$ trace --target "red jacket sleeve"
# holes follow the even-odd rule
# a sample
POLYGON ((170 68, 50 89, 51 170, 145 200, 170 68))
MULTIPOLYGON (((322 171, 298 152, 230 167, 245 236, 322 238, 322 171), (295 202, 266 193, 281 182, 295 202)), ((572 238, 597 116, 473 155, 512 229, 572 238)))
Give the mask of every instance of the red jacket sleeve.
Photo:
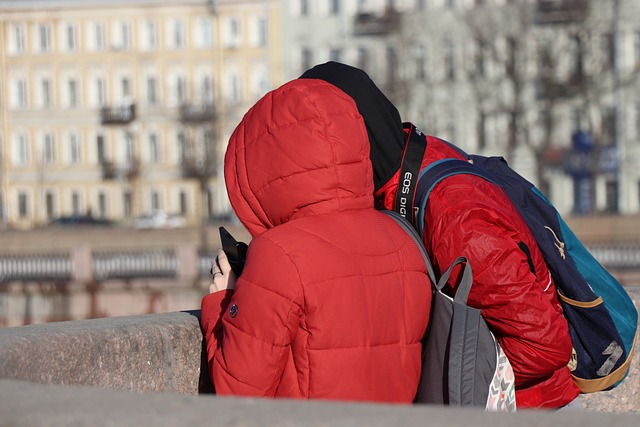
POLYGON ((228 302, 224 303, 226 295, 219 292, 207 296, 203 299, 202 310, 203 327, 208 354, 210 374, 217 394, 274 397, 291 351, 291 342, 297 330, 300 316, 301 294, 298 277, 293 265, 278 246, 263 238, 257 237, 251 241, 245 267, 228 302))
POLYGON ((544 263, 537 263, 534 275, 529 258, 519 246, 520 242, 531 238, 525 224, 500 190, 478 178, 461 175, 447 178, 447 185, 435 187, 430 197, 425 216, 425 238, 436 267, 442 272, 460 255, 465 255, 471 264, 474 280, 468 304, 480 309, 513 366, 517 386, 548 376, 568 363, 571 353, 571 342, 568 332, 568 327, 556 298, 556 291, 544 263))

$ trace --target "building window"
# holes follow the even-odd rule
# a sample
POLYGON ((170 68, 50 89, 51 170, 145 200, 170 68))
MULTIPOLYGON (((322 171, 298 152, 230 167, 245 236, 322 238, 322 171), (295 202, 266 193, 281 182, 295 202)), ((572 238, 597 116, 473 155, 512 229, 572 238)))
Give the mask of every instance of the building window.
POLYGON ((240 75, 236 73, 232 73, 230 77, 230 101, 233 103, 237 103, 241 101, 242 97, 242 92, 240 75))
POLYGON ((176 20, 173 24, 173 34, 172 43, 174 48, 179 49, 183 48, 185 44, 185 31, 184 24, 181 20, 176 20))
POLYGON ((618 181, 616 180, 606 181, 605 192, 606 203, 605 208, 606 212, 611 213, 618 213, 618 181))
POLYGON ((634 54, 634 61, 637 69, 640 69, 640 31, 636 31, 633 36, 634 54))
POLYGON ((149 105, 153 105, 157 104, 158 99, 157 98, 157 81, 155 77, 148 77, 147 80, 147 101, 149 105))
POLYGON ((421 81, 426 80, 427 76, 426 57, 426 51, 425 47, 421 44, 420 44, 415 47, 415 63, 416 71, 415 69, 416 80, 421 81))
POLYGON ((80 206, 80 196, 78 192, 76 191, 72 191, 71 196, 72 214, 75 215, 80 215, 81 211, 80 206))
POLYGON ((330 0, 330 14, 333 15, 337 15, 340 13, 341 9, 341 4, 340 0, 330 0))
POLYGON ((39 42, 39 48, 40 52, 49 52, 51 49, 51 30, 49 25, 45 24, 40 24, 38 28, 39 42))
POLYGON ((100 23, 95 23, 94 28, 94 36, 95 48, 97 51, 101 51, 105 49, 105 35, 104 24, 100 23))
POLYGON ((254 27, 251 33, 251 41, 254 46, 262 47, 267 45, 268 29, 267 25, 267 20, 264 16, 259 16, 255 18, 254 27))
POLYGON ((444 44, 444 58, 445 78, 450 81, 455 80, 455 69, 454 50, 454 46, 452 40, 446 40, 444 44))
POLYGON ((73 133, 69 135, 69 154, 70 162, 74 164, 80 163, 81 159, 81 150, 79 138, 77 134, 73 133))
POLYGON ((132 132, 124 132, 125 146, 125 158, 127 166, 132 166, 135 162, 135 155, 134 138, 132 132))
POLYGON ((152 21, 148 21, 146 25, 147 37, 147 46, 149 50, 153 50, 157 49, 158 45, 158 27, 156 22, 152 21))
POLYGON ((27 217, 28 215, 28 195, 24 192, 19 192, 18 195, 18 216, 22 219, 27 217))
POLYGON ((46 133, 43 138, 43 164, 53 164, 55 161, 55 143, 53 135, 49 133, 46 133))
POLYGON ((300 0, 300 15, 303 16, 308 16, 310 11, 309 4, 309 0, 300 0))
POLYGON ((185 191, 180 191, 179 198, 180 210, 180 214, 185 215, 187 214, 188 210, 188 208, 187 195, 185 191))
POLYGON ((185 134, 183 131, 179 131, 177 135, 178 145, 178 159, 180 163, 181 163, 187 160, 188 150, 186 138, 185 134))
POLYGON ((14 101, 15 105, 19 108, 23 108, 27 107, 28 102, 27 101, 28 97, 27 92, 27 85, 26 80, 21 78, 16 80, 15 87, 15 97, 14 101))
POLYGON ((211 19, 203 18, 199 21, 199 40, 201 48, 210 48, 213 44, 213 35, 211 19))
POLYGON ((186 84, 186 80, 184 77, 180 76, 176 78, 176 99, 179 105, 185 104, 186 102, 186 91, 187 93, 186 84))
POLYGON ((481 40, 476 40, 475 64, 475 72, 478 77, 484 77, 486 73, 486 52, 487 48, 486 46, 486 42, 481 40))
POLYGON ((487 114, 484 112, 480 112, 478 119, 478 149, 481 150, 485 149, 487 146, 487 114))
POLYGON ((68 92, 69 106, 73 108, 78 106, 78 94, 77 81, 74 79, 70 79, 68 82, 68 92))
POLYGON ((361 69, 366 71, 369 69, 370 65, 371 57, 370 53, 368 49, 364 47, 360 47, 358 48, 357 59, 357 67, 361 69))
POLYGON ((97 157, 98 163, 102 164, 106 162, 106 152, 104 136, 102 135, 97 135, 96 139, 96 143, 97 157))
POLYGON ((212 78, 209 76, 204 76, 202 80, 202 103, 205 105, 213 105, 214 94, 213 93, 213 87, 212 78))
POLYGON ((160 152, 159 148, 158 137, 156 133, 149 133, 149 162, 152 164, 157 164, 160 160, 160 152))
POLYGON ((16 134, 15 141, 15 146, 14 161, 16 165, 23 166, 28 164, 29 158, 28 142, 27 141, 26 135, 22 134, 16 134))
POLYGON ((342 62, 342 53, 343 55, 342 49, 338 48, 331 48, 329 56, 331 61, 340 62, 342 62))
POLYGON ((25 49, 25 44, 24 29, 22 25, 15 25, 14 28, 14 43, 13 45, 15 54, 16 53, 23 53, 25 49))
POLYGON ((42 107, 47 108, 51 106, 51 84, 49 80, 50 79, 43 79, 41 83, 42 93, 42 107))
POLYGON ((98 206, 99 216, 103 218, 105 218, 108 214, 107 198, 105 193, 103 192, 99 192, 98 197, 98 206))
POLYGON ((106 103, 106 86, 105 82, 103 78, 97 78, 95 81, 96 92, 97 96, 98 105, 103 107, 106 103))
POLYGON ((636 135, 636 139, 640 144, 640 101, 637 101, 635 107, 635 123, 636 135))
POLYGON ((387 46, 386 52, 387 68, 386 66, 387 78, 387 83, 390 88, 394 88, 398 84, 397 73, 399 64, 397 52, 394 46, 387 46))
POLYGON ((240 22, 238 18, 234 17, 228 17, 225 22, 225 29, 224 46, 228 48, 235 48, 239 47, 241 43, 241 39, 240 22))
POLYGON ((301 71, 303 72, 311 68, 313 64, 313 57, 311 49, 307 48, 302 48, 301 55, 301 71))
POLYGON ((616 143, 616 109, 613 107, 608 107, 603 109, 602 113, 601 122, 601 134, 602 136, 601 141, 603 145, 612 145, 616 143))
POLYGON ((125 191, 123 194, 123 211, 124 216, 128 218, 131 217, 132 213, 132 193, 129 191, 125 191))
POLYGON ((66 27, 66 42, 67 46, 66 47, 68 51, 73 51, 77 50, 78 46, 77 45, 77 31, 76 26, 72 24, 68 24, 66 27))
POLYGON ((126 50, 130 49, 131 45, 131 28, 129 23, 122 23, 120 28, 121 32, 121 48, 126 50))
POLYGON ((159 210, 161 209, 160 198, 160 194, 155 190, 154 189, 151 193, 151 209, 155 211, 155 210, 159 210))
POLYGON ((131 95, 131 87, 129 78, 125 77, 121 79, 121 85, 122 95, 123 99, 127 101, 130 99, 131 95))
POLYGON ((47 191, 45 195, 45 204, 46 216, 48 220, 51 220, 54 216, 55 213, 54 208, 54 196, 52 192, 48 191, 47 191))

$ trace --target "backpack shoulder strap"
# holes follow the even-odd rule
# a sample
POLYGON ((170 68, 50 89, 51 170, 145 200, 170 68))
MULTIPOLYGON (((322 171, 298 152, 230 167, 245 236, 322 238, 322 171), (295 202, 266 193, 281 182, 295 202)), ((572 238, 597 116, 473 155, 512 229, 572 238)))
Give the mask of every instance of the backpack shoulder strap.
POLYGON ((415 218, 415 225, 421 236, 424 232, 424 212, 428 198, 433 188, 444 179, 453 175, 462 174, 468 174, 475 175, 495 183, 495 179, 490 172, 467 161, 455 158, 447 158, 435 162, 431 164, 421 172, 418 180, 415 197, 415 206, 417 212, 415 218))
POLYGON ((435 273, 429 257, 426 251, 426 249, 422 240, 413 227, 407 220, 398 213, 394 211, 386 210, 382 210, 383 213, 390 217, 394 220, 400 225, 402 229, 406 231, 409 235, 415 242, 425 262, 427 268, 427 272, 432 284, 437 284, 435 273))

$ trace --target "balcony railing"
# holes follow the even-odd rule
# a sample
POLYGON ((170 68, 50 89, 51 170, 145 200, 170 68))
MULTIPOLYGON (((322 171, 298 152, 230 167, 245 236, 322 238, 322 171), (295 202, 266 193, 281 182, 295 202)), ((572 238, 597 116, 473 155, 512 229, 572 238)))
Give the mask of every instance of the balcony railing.
POLYGON ((118 124, 127 124, 132 122, 136 117, 136 112, 134 103, 129 105, 113 106, 106 106, 101 108, 100 112, 101 118, 101 122, 103 125, 118 124))
POLYGON ((184 104, 180 106, 179 112, 180 116, 180 121, 184 123, 199 123, 204 122, 211 121, 215 119, 215 107, 211 104, 184 104))
POLYGON ((110 160, 103 160, 101 164, 103 180, 111 180, 120 178, 124 178, 130 180, 137 178, 140 173, 140 162, 138 158, 133 158, 121 164, 117 164, 110 160))
POLYGON ((535 18, 537 24, 562 24, 582 21, 587 18, 589 11, 589 0, 541 0, 536 3, 535 18))
POLYGON ((392 8, 388 8, 383 15, 379 15, 371 13, 360 13, 356 15, 354 23, 354 33, 357 35, 385 35, 397 31, 400 26, 400 13, 392 8))
POLYGON ((102 160, 101 163, 102 172, 103 180, 109 180, 117 178, 117 170, 113 161, 107 160, 102 160))

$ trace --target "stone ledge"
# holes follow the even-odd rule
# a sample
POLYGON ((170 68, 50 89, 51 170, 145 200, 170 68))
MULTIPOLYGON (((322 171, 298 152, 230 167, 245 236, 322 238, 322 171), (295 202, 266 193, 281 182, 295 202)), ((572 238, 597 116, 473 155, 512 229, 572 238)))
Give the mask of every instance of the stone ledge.
MULTIPOLYGON (((213 389, 208 375, 198 310, 148 315, 119 317, 51 323, 0 329, 0 379, 11 379, 47 384, 92 386, 102 388, 142 392, 158 392, 193 395, 211 393, 213 389)), ((620 386, 613 390, 582 396, 587 412, 640 412, 640 357, 637 353, 633 359, 628 377, 620 386)), ((628 288, 629 293, 637 306, 640 288, 628 288)))
POLYGON ((413 426, 446 427, 468 426, 507 427, 519 426, 528 427, 601 427, 637 427, 638 417, 631 414, 603 414, 580 412, 520 411, 514 414, 488 413, 478 409, 441 407, 317 401, 271 400, 267 399, 218 397, 209 395, 192 396, 167 393, 149 393, 141 394, 123 391, 74 386, 62 386, 44 385, 12 380, 0 380, 0 427, 49 427, 65 425, 98 427, 103 426, 159 427, 166 426, 195 426, 212 425, 219 426, 270 427, 294 426, 299 427, 413 426))
POLYGON ((51 384, 85 385, 144 392, 171 392, 189 394, 212 391, 203 357, 203 339, 199 322, 199 311, 133 316, 51 323, 10 328, 0 328, 0 378, 9 378, 51 384))

